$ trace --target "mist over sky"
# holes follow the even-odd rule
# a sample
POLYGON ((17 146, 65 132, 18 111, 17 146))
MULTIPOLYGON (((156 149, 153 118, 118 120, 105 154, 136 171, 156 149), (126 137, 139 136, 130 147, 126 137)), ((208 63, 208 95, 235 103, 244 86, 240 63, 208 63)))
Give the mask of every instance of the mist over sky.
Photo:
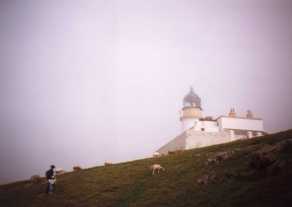
POLYGON ((292 128, 292 1, 246 0, 223 0, 219 1, 197 0, 148 0, 36 1, 0 1, 0 3, 0 182, 4 182, 28 178, 34 174, 42 175, 51 163, 70 171, 73 165, 85 167, 100 165, 105 161, 118 162, 151 156, 154 151, 180 133, 179 111, 182 106, 182 100, 191 85, 201 98, 204 115, 216 117, 227 114, 231 107, 235 107, 238 115, 244 115, 249 108, 256 116, 264 119, 264 127, 269 133, 292 128))

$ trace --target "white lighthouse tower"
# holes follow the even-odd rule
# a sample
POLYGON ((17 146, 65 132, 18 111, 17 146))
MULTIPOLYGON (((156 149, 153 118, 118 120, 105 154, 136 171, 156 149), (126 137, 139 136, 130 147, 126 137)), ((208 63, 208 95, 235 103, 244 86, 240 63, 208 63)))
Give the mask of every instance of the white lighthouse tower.
POLYGON ((192 87, 191 86, 189 93, 184 97, 183 102, 183 107, 181 111, 180 120, 182 124, 182 130, 184 131, 193 127, 198 123, 200 118, 202 118, 202 114, 201 101, 200 97, 195 93, 192 87))

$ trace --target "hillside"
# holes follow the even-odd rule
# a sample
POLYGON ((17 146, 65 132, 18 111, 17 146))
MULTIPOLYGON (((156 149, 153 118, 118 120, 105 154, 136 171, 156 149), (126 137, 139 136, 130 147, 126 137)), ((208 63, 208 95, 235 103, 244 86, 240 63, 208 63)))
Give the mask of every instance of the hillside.
POLYGON ((65 174, 58 177, 56 193, 51 196, 44 193, 45 183, 34 184, 29 181, 19 182, 0 186, 0 206, 6 207, 11 206, 51 206, 55 207, 64 206, 91 206, 106 207, 110 206, 119 207, 133 206, 142 207, 156 207, 207 206, 226 207, 230 206, 243 207, 251 207, 292 206, 292 141, 292 130, 248 140, 243 140, 225 144, 186 151, 158 158, 151 158, 106 166, 101 166, 65 174), (155 163, 160 164, 167 169, 159 175, 152 176, 149 166, 155 163), (228 156, 217 159, 219 154, 228 156), (214 157, 217 161, 213 162, 214 157))

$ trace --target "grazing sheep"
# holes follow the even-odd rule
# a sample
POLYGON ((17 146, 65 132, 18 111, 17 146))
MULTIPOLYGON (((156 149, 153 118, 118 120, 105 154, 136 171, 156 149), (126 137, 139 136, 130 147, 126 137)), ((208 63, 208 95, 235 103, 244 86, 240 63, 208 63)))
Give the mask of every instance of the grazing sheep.
POLYGON ((55 170, 56 174, 57 175, 61 175, 66 173, 67 172, 62 169, 62 168, 58 168, 55 170))
POLYGON ((219 181, 218 177, 215 172, 211 172, 208 176, 208 174, 204 175, 198 179, 197 178, 197 183, 201 185, 205 185, 213 182, 219 181))
POLYGON ((201 185, 205 185, 209 183, 208 182, 209 176, 207 175, 206 175, 202 176, 202 177, 197 179, 197 183, 201 185))
POLYGON ((154 158, 161 157, 161 154, 158 152, 154 152, 153 155, 154 158))
POLYGON ((31 175, 30 181, 35 184, 40 183, 42 182, 42 178, 38 175, 33 175, 32 177, 31 175))
POLYGON ((152 170, 152 175, 154 175, 157 170, 157 174, 161 173, 160 172, 160 170, 166 171, 165 170, 160 164, 154 164, 150 166, 150 170, 152 170))
POLYGON ((110 162, 104 162, 104 166, 110 166, 114 164, 110 162))
POLYGON ((79 171, 83 169, 79 166, 73 166, 73 171, 79 171))
POLYGON ((168 151, 168 155, 174 155, 175 153, 175 151, 168 151))
POLYGON ((180 149, 177 150, 172 151, 168 151, 168 155, 173 155, 180 154, 184 151, 180 149))
POLYGON ((215 154, 214 158, 208 158, 205 164, 207 165, 212 164, 218 164, 223 161, 229 159, 234 153, 234 151, 222 151, 224 152, 219 152, 215 154))

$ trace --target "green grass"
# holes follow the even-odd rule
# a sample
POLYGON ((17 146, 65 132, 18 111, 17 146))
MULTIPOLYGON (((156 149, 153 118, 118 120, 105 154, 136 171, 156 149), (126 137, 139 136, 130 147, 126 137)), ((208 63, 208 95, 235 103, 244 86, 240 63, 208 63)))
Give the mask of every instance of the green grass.
MULTIPOLYGON (((46 184, 33 184, 28 181, 18 182, 0 186, 0 206, 6 207, 13 206, 55 206, 68 206, 123 207, 174 207, 193 206, 204 207, 208 206, 225 207, 249 207, 292 206, 292 161, 280 174, 272 176, 253 172, 249 166, 250 154, 265 145, 272 145, 286 139, 292 138, 292 130, 249 140, 238 141, 226 144, 185 151, 179 154, 165 156, 160 158, 150 158, 103 167, 101 166, 65 174, 58 177, 56 191, 52 196, 44 193, 46 184), (235 150, 234 156, 216 165, 205 165, 206 159, 212 157, 216 152, 235 150), (206 185, 199 185, 196 180, 201 176, 215 171, 220 180, 206 185), (152 176, 149 166, 155 163, 160 163, 167 170, 159 175, 152 176), (226 174, 236 175, 227 179, 226 174)), ((292 151, 286 150, 281 156, 290 161, 292 160, 292 151)))

